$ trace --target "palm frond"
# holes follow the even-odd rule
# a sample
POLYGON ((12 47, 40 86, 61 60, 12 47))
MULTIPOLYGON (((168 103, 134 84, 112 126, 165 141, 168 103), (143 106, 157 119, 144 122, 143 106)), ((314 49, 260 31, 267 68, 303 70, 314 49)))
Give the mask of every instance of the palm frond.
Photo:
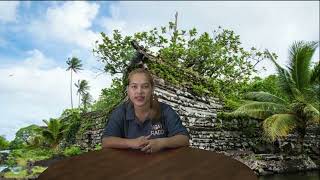
POLYGON ((313 55, 317 47, 318 43, 316 42, 311 42, 299 41, 293 43, 289 50, 289 62, 290 60, 289 67, 291 76, 295 83, 296 88, 301 92, 304 92, 304 89, 310 85, 310 81, 311 69, 310 70, 311 60, 313 55))
POLYGON ((78 88, 77 91, 77 95, 80 94, 80 80, 78 80, 76 84, 75 82, 74 85, 78 88))
POLYGON ((230 113, 226 113, 226 116, 232 117, 234 118, 249 117, 262 120, 274 114, 272 111, 258 110, 257 110, 251 109, 253 110, 239 111, 235 111, 230 113))
POLYGON ((245 94, 245 98, 250 100, 262 102, 272 102, 282 104, 286 104, 286 101, 279 97, 274 95, 267 92, 259 91, 261 92, 250 92, 245 94))
POLYGON ((312 103, 315 102, 320 102, 320 84, 315 84, 310 87, 305 89, 304 96, 306 100, 306 102, 312 103))
POLYGON ((284 113, 288 112, 288 110, 285 105, 275 103, 271 102, 252 102, 252 103, 241 105, 238 109, 231 113, 230 114, 234 116, 241 116, 246 115, 253 118, 260 119, 264 119, 274 114, 280 113, 284 113))
POLYGON ((88 81, 84 80, 78 80, 78 82, 74 84, 78 89, 77 90, 77 94, 81 94, 82 95, 86 93, 90 88, 89 84, 88 86, 88 81))
POLYGON ((282 138, 286 137, 289 133, 291 133, 294 128, 297 127, 299 122, 297 116, 296 116, 292 114, 275 114, 270 117, 266 119, 263 121, 263 125, 264 133, 269 140, 273 141, 277 139, 278 138, 282 138))
POLYGON ((48 121, 44 119, 43 121, 48 127, 49 122, 48 121))
POLYGON ((319 60, 315 67, 311 70, 310 83, 313 84, 318 83, 319 85, 320 81, 320 62, 319 60))
POLYGON ((311 104, 307 104, 303 110, 306 116, 308 121, 313 122, 319 124, 320 124, 320 117, 319 110, 318 110, 313 106, 311 104))
POLYGON ((68 58, 68 61, 66 63, 68 64, 68 68, 66 69, 67 71, 70 70, 75 72, 75 73, 79 71, 80 70, 82 70, 82 67, 81 60, 75 57, 70 58, 72 59, 68 58))
POLYGON ((54 141, 54 137, 50 131, 46 130, 45 129, 42 133, 42 136, 51 143, 52 142, 54 141))
POLYGON ((292 91, 293 86, 294 88, 295 83, 292 79, 291 75, 290 74, 287 70, 281 67, 276 61, 276 60, 271 53, 268 50, 266 51, 269 56, 271 60, 275 65, 276 67, 279 80, 279 86, 291 99, 295 96, 294 95, 292 91))

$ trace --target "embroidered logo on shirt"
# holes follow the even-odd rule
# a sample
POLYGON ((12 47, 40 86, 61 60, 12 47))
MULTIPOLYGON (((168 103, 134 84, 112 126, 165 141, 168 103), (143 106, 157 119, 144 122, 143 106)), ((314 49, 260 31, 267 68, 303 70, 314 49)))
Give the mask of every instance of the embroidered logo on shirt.
POLYGON ((151 135, 154 136, 163 135, 164 134, 164 130, 162 124, 155 124, 153 125, 152 126, 151 131, 151 135))

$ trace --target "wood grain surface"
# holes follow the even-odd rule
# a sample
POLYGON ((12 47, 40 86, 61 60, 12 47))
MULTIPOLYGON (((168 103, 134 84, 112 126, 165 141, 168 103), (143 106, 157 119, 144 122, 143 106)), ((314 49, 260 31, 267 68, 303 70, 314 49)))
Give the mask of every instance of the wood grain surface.
POLYGON ((204 150, 187 147, 170 149, 151 154, 146 154, 137 150, 103 149, 99 151, 93 151, 81 155, 68 158, 55 163, 48 167, 38 178, 40 180, 50 179, 55 180, 99 180, 115 179, 164 180, 217 180, 257 180, 257 177, 252 170, 245 165, 236 160, 222 154, 204 150))

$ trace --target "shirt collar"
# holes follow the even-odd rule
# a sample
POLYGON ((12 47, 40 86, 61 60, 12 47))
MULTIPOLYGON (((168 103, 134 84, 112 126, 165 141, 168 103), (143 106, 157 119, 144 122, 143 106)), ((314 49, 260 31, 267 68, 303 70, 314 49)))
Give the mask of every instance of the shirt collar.
MULTIPOLYGON (((135 116, 134 107, 132 103, 131 102, 127 102, 126 107, 126 119, 127 121, 131 120, 135 120, 135 116)), ((151 118, 147 118, 144 123, 148 122, 150 119, 151 118)))

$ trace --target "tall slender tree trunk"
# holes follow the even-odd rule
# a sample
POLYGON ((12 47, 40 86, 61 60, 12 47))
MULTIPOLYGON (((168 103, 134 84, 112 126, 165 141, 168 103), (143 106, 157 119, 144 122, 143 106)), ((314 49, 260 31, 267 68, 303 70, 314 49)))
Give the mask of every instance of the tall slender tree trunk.
POLYGON ((70 84, 70 88, 71 102, 71 107, 73 110, 73 104, 72 91, 72 69, 70 69, 71 73, 71 79, 70 84))
POLYGON ((173 49, 174 55, 174 59, 177 59, 176 56, 177 58, 176 53, 176 46, 175 48, 176 44, 176 41, 178 36, 177 32, 178 34, 177 28, 178 16, 178 12, 176 12, 175 15, 175 22, 173 36, 173 46, 174 44, 173 49))

